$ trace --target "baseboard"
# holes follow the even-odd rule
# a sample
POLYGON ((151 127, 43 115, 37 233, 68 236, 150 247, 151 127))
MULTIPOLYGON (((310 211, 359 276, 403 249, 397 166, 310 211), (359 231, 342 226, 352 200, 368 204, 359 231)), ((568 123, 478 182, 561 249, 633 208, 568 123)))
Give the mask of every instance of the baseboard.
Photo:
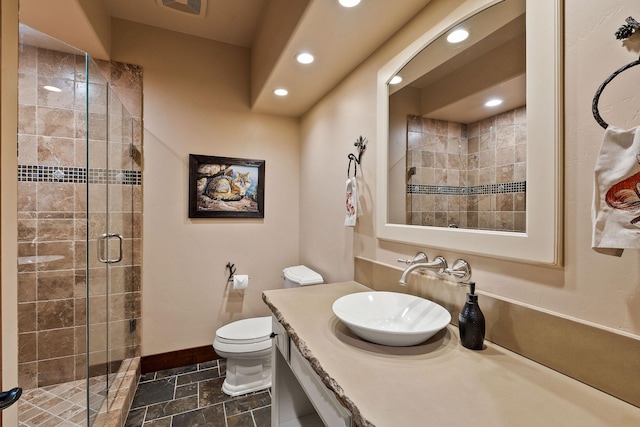
POLYGON ((157 371, 176 368, 215 360, 220 358, 211 345, 194 348, 179 350, 160 354, 144 356, 141 357, 141 373, 144 374, 157 371))

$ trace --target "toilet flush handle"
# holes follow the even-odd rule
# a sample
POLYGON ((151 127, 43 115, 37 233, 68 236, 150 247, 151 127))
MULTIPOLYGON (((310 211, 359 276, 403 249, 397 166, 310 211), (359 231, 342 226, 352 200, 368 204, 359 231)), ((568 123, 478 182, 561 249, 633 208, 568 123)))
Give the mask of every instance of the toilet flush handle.
POLYGON ((273 331, 270 335, 271 340, 272 339, 275 338, 278 334, 274 332, 273 331))

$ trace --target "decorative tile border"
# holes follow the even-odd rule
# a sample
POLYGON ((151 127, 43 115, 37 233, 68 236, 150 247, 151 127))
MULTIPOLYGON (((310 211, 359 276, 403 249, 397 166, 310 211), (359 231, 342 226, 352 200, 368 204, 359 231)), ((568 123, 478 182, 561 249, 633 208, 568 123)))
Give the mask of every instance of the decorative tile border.
POLYGON ((513 182, 494 184, 490 184, 474 186, 455 186, 437 185, 415 184, 407 184, 407 194, 429 194, 452 195, 469 195, 492 194, 500 194, 522 192, 526 192, 526 181, 522 181, 520 182, 513 182))
MULTIPOLYGON (((18 165, 18 182, 41 182, 64 183, 87 183, 87 168, 57 166, 35 165, 18 165)), ((141 171, 118 169, 89 168, 88 173, 88 180, 90 184, 103 184, 142 185, 142 175, 141 171)))

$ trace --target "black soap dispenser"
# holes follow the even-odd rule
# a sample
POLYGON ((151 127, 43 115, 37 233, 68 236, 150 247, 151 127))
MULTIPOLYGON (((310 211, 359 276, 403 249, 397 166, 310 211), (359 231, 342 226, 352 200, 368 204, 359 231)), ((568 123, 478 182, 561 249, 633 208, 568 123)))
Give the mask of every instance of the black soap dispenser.
POLYGON ((482 350, 483 346, 485 331, 485 321, 484 316, 478 304, 478 296, 475 292, 475 282, 468 282, 470 291, 467 295, 467 300, 462 310, 459 315, 459 329, 461 342, 463 346, 472 350, 482 350))

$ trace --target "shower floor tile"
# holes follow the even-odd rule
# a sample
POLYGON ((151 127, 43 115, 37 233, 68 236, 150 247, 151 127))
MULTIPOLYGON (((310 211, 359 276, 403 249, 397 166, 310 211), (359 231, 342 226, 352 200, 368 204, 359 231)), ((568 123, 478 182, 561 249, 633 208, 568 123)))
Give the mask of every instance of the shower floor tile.
POLYGON ((270 427, 271 399, 270 389, 236 397, 229 397, 220 390, 226 371, 226 360, 220 360, 168 370, 145 374, 140 379, 125 427, 193 427, 200 426, 223 427, 270 427))
MULTIPOLYGON (((85 427, 87 423, 86 401, 87 397, 87 383, 85 379, 71 382, 53 385, 24 391, 18 403, 19 419, 19 427, 85 427)), ((90 378, 89 392, 91 400, 91 411, 92 417, 96 414, 102 403, 106 394, 106 376, 90 378)))

